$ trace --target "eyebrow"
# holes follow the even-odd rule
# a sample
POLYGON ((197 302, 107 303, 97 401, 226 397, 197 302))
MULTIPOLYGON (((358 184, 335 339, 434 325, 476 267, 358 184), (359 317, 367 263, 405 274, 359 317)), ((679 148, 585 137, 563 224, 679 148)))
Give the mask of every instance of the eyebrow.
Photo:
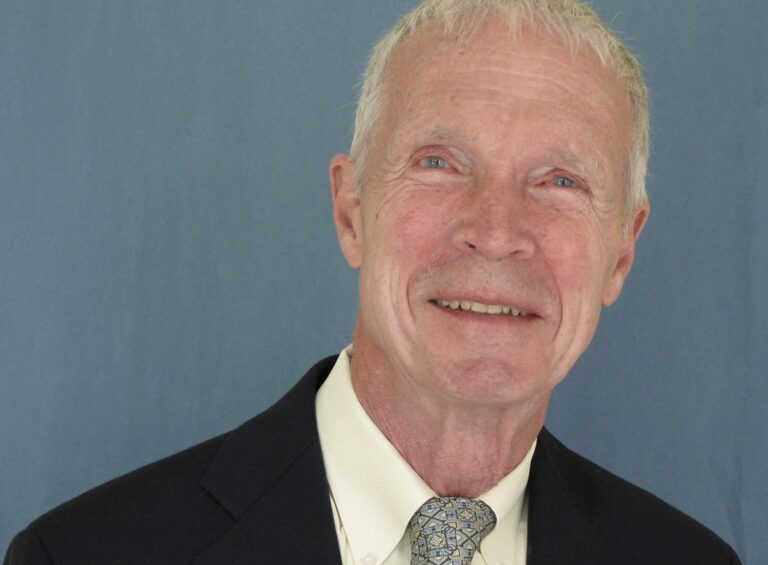
POLYGON ((449 129, 438 127, 429 131, 422 135, 419 135, 416 139, 419 143, 430 142, 436 142, 440 143, 452 141, 458 138, 463 138, 465 134, 453 128, 449 129))
POLYGON ((461 135, 454 128, 448 129, 439 127, 434 129, 430 133, 430 137, 443 141, 461 135))
POLYGON ((544 155, 551 155, 556 162, 565 164, 576 169, 594 174, 598 169, 598 161, 593 159, 586 160, 580 155, 569 150, 565 150, 560 148, 544 148, 544 155))

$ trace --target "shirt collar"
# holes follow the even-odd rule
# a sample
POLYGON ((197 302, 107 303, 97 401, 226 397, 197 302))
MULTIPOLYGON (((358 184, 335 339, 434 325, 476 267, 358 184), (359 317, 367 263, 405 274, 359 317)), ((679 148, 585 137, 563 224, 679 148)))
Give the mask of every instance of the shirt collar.
POLYGON ((502 557, 509 554, 510 542, 516 547, 515 553, 519 554, 526 544, 527 520, 527 514, 524 509, 525 493, 529 476, 532 458, 537 443, 535 440, 523 459, 515 468, 493 487, 478 497, 491 507, 496 515, 497 521, 496 527, 483 539, 482 548, 483 555, 502 557), (521 524, 525 526, 521 533, 520 528, 521 524))
POLYGON ((335 502, 341 524, 354 555, 371 552, 381 556, 389 555, 398 544, 414 511, 434 493, 406 462, 369 417, 357 399, 351 381, 349 358, 346 350, 341 352, 336 364, 317 394, 316 403, 319 435, 330 489, 335 502))

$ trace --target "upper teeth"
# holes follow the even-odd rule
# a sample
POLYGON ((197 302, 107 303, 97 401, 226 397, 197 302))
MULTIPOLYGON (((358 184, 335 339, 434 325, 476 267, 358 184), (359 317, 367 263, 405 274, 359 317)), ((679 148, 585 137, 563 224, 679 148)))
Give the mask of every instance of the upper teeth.
POLYGON ((509 306, 499 305, 490 305, 472 301, 462 300, 435 300, 438 305, 456 310, 460 309, 464 311, 470 311, 478 313, 491 314, 509 314, 513 316, 517 316, 526 315, 526 313, 509 306))

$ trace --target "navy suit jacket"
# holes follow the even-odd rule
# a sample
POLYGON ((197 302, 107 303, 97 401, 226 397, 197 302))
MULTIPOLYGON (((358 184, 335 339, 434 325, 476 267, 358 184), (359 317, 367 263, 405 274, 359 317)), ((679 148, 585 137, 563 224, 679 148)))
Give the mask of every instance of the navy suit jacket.
MULTIPOLYGON (((280 402, 235 430, 101 485, 40 517, 14 538, 5 558, 5 565, 36 564, 159 564, 192 563, 200 565, 245 564, 341 564, 315 419, 315 394, 334 364, 334 356, 318 362, 280 402)), ((709 530, 652 495, 628 483, 568 450, 548 432, 542 429, 532 463, 529 485, 528 564, 714 564, 739 563, 732 549, 709 530)))

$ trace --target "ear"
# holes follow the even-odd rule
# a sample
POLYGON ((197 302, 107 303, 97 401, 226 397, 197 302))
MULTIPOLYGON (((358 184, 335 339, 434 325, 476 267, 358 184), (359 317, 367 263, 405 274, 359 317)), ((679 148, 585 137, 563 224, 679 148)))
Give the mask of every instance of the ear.
POLYGON ((334 219, 341 250, 350 266, 356 269, 360 267, 362 260, 362 237, 360 199, 357 193, 357 179, 354 165, 349 156, 344 154, 334 156, 329 167, 330 183, 332 195, 334 219))
POLYGON ((647 221, 650 210, 649 202, 645 201, 635 212, 630 225, 622 237, 623 239, 619 252, 617 261, 611 274, 608 283, 603 292, 602 300, 603 306, 608 306, 612 304, 617 300, 634 261, 636 242, 647 221))

